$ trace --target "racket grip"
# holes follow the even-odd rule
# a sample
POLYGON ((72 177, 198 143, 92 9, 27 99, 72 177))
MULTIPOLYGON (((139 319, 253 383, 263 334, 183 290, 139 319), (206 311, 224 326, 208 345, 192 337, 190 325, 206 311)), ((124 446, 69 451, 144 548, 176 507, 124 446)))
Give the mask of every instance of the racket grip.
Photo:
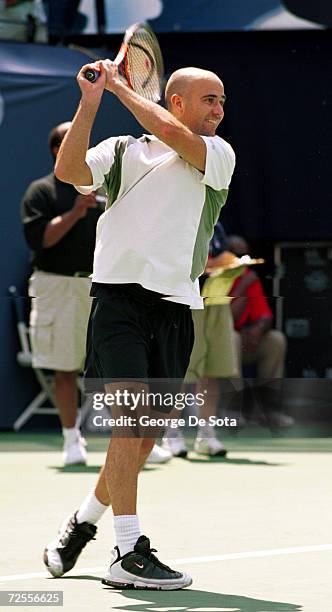
POLYGON ((87 69, 84 74, 85 77, 89 82, 93 83, 98 79, 100 75, 100 71, 99 70, 91 69, 87 69))

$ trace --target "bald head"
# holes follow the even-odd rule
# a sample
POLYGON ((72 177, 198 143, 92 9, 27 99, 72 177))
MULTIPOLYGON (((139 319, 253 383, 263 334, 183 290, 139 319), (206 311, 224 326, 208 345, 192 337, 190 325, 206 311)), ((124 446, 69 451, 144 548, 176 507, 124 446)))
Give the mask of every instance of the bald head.
POLYGON ((49 134, 48 138, 48 142, 53 156, 55 159, 58 150, 65 135, 71 126, 71 122, 67 121, 69 122, 64 122, 54 127, 49 134))
POLYGON ((168 110, 171 110, 172 106, 172 96, 176 94, 182 97, 186 96, 197 83, 199 81, 208 81, 215 82, 221 85, 223 84, 217 75, 211 71, 193 67, 186 67, 175 71, 169 78, 165 91, 165 99, 168 110))

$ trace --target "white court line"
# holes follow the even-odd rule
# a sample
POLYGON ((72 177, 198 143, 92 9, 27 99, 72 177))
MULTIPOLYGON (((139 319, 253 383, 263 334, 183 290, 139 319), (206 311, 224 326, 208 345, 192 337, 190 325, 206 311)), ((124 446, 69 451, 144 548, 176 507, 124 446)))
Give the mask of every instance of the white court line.
MULTIPOLYGON (((300 554, 310 552, 317 552, 332 551, 332 544, 324 544, 320 545, 310 545, 298 547, 293 547, 265 550, 261 550, 245 552, 231 553, 220 555, 205 556, 166 560, 164 563, 172 565, 209 563, 208 562, 232 560, 236 559, 255 558, 294 554, 300 554)), ((34 578, 52 578, 48 572, 35 572, 33 573, 18 574, 5 576, 0 576, 0 582, 26 580, 34 578)), ((81 575, 87 573, 104 572, 106 567, 105 566, 77 568, 75 571, 70 572, 68 576, 81 575)))

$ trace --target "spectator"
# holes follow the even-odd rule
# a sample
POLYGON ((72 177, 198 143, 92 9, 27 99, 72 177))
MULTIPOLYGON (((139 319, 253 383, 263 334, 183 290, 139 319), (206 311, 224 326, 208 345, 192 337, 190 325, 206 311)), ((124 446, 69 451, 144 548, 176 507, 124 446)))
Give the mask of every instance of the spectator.
MULTIPOLYGON (((235 279, 229 294, 232 298, 231 306, 234 322, 236 342, 240 372, 243 365, 257 364, 257 378, 267 383, 283 377, 286 348, 286 339, 283 333, 272 328, 273 322, 273 315, 267 299, 264 294, 262 283, 254 271, 246 267, 241 275, 235 279)), ((236 256, 240 257, 245 254, 249 254, 249 247, 244 238, 237 236, 229 236, 229 248, 236 256)), ((293 424, 293 419, 277 410, 268 410, 267 417, 272 424, 279 426, 288 426, 293 424)))
MULTIPOLYGON (((29 282, 29 295, 33 298, 30 316, 30 329, 34 367, 54 370, 54 393, 60 417, 64 439, 64 464, 68 465, 86 462, 85 444, 76 425, 78 406, 77 373, 82 370, 85 356, 85 341, 87 325, 91 304, 89 293, 91 283, 88 277, 92 270, 96 223, 102 211, 97 205, 95 194, 86 196, 78 195, 74 187, 63 183, 52 173, 31 183, 22 199, 21 212, 25 238, 32 252, 32 260, 33 272, 29 282)), ((61 143, 70 125, 68 121, 57 126, 49 134, 49 145, 54 162, 61 143)))

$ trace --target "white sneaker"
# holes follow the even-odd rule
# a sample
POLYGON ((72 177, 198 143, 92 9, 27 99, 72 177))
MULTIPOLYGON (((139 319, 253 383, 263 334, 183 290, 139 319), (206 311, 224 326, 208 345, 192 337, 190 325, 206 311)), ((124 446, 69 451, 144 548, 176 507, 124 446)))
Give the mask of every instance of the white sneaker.
POLYGON ((63 457, 64 465, 66 466, 84 464, 84 466, 87 462, 87 455, 86 448, 87 444, 85 439, 78 433, 77 438, 73 441, 65 441, 63 451, 63 457))
POLYGON ((173 456, 177 457, 186 458, 188 453, 188 449, 186 445, 185 440, 182 434, 178 434, 176 437, 172 437, 168 438, 167 437, 163 438, 162 443, 162 448, 166 451, 170 452, 173 456))
POLYGON ((141 535, 134 546, 134 550, 120 557, 119 547, 115 547, 112 562, 103 579, 102 584, 118 589, 129 589, 170 590, 176 590, 184 588, 192 584, 192 578, 186 573, 173 570, 158 559, 153 553, 157 552, 156 549, 151 548, 149 539, 145 535, 141 535))
POLYGON ((194 449, 197 454, 200 454, 212 456, 226 456, 227 451, 223 444, 215 437, 205 438, 201 438, 197 437, 194 444, 194 449))
POLYGON ((56 539, 47 545, 44 551, 44 562, 49 572, 55 577, 60 577, 73 568, 82 550, 90 540, 95 539, 95 535, 97 530, 96 526, 88 522, 78 523, 76 517, 77 513, 64 520, 56 539))
POLYGON ((172 453, 166 450, 165 450, 156 444, 155 444, 151 452, 146 461, 146 463, 151 464, 158 464, 168 462, 172 457, 172 453))

